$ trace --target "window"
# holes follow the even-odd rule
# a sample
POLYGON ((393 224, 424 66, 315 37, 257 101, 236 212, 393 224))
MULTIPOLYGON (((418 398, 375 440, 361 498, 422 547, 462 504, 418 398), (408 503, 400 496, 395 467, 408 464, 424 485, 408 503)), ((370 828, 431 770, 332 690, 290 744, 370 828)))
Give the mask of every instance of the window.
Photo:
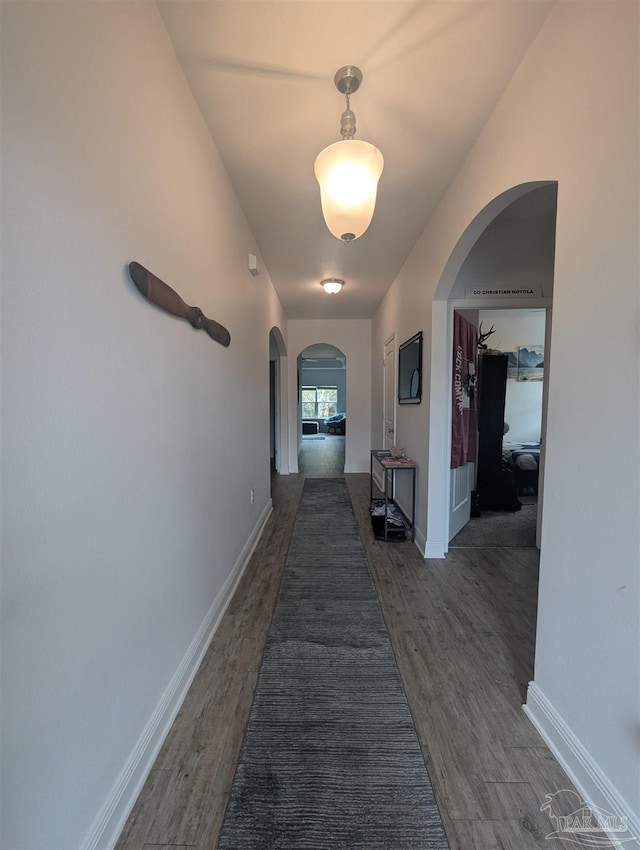
POLYGON ((301 388, 302 414, 302 419, 324 419, 337 413, 337 402, 338 398, 337 387, 318 387, 304 386, 301 388))

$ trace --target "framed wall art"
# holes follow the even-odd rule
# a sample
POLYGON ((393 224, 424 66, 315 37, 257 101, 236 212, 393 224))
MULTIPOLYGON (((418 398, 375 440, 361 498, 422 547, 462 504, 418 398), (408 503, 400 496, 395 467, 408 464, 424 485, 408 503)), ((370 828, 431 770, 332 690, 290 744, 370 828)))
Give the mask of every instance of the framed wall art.
POLYGON ((508 360, 508 367, 507 378, 518 381, 542 381, 544 376, 544 346, 540 345, 529 345, 525 346, 518 346, 516 350, 507 352, 508 360))

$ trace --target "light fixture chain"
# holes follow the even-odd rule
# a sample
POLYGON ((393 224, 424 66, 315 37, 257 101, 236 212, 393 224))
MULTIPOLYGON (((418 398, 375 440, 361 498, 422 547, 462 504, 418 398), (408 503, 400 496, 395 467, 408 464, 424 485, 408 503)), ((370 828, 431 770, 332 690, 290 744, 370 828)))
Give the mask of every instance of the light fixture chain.
POLYGON ((345 95, 346 99, 346 108, 341 117, 341 134, 344 139, 351 139, 355 136, 356 130, 356 124, 355 113, 350 108, 350 97, 348 91, 345 95))

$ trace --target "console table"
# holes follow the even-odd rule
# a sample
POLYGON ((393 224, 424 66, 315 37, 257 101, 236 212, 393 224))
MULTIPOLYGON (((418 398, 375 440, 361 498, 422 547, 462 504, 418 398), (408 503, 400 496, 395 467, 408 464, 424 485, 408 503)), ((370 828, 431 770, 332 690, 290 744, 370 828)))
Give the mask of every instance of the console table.
POLYGON ((404 519, 411 534, 411 540, 415 541, 415 499, 417 463, 409 457, 392 457, 390 451, 374 449, 370 454, 370 503, 373 499, 373 465, 374 461, 380 464, 383 470, 383 489, 385 522, 384 527, 384 540, 388 539, 387 517, 389 504, 394 504, 404 519), (412 481, 411 518, 403 511, 393 497, 389 495, 389 483, 391 483, 391 491, 393 495, 396 475, 398 470, 411 471, 412 481))

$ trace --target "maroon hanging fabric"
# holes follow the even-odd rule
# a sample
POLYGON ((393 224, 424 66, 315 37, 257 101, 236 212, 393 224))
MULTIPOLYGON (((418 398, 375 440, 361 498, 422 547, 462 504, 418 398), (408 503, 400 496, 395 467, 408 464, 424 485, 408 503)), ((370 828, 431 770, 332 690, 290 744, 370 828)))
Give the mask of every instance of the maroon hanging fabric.
POLYGON ((451 465, 452 469, 462 466, 469 462, 475 462, 477 457, 477 393, 476 386, 478 362, 478 335, 477 328, 457 312, 454 312, 453 369, 452 392, 452 436, 451 465))

